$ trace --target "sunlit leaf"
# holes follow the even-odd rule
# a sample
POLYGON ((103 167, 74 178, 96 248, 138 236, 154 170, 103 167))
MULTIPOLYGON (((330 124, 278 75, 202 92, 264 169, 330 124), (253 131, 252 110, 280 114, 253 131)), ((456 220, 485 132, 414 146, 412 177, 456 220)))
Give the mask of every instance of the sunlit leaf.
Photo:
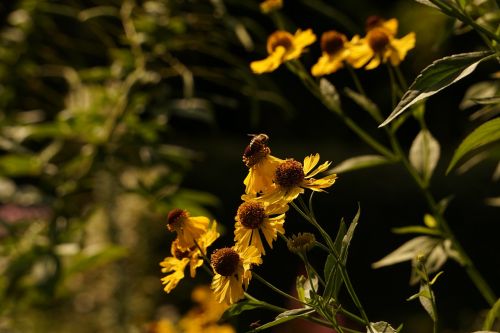
POLYGON ((419 133, 414 140, 410 149, 409 155, 409 159, 414 168, 421 174, 425 182, 429 181, 438 162, 440 154, 440 146, 438 142, 431 134, 428 130, 424 129, 419 132, 419 133))
POLYGON ((379 321, 379 322, 370 323, 371 328, 371 332, 367 327, 367 333, 396 333, 396 330, 388 323, 383 321, 379 321))
POLYGON ((305 316, 314 312, 314 310, 313 309, 305 308, 302 308, 298 309, 293 309, 279 314, 274 321, 265 324, 255 329, 250 331, 251 332, 259 332, 271 327, 299 318, 305 316))
POLYGON ((255 309, 262 307, 263 306, 259 303, 255 302, 252 300, 243 300, 239 302, 231 305, 223 314, 220 319, 222 321, 228 320, 230 318, 238 315, 242 313, 243 312, 255 309))
POLYGON ((391 265, 410 260, 414 258, 419 254, 426 254, 440 242, 440 239, 428 236, 419 236, 408 241, 392 252, 380 260, 372 264, 372 268, 378 268, 391 265))
POLYGON ((419 298, 420 303, 429 315, 433 321, 437 321, 436 313, 435 313, 432 301, 433 296, 433 292, 430 288, 428 284, 422 283, 420 287, 419 298))
POLYGON ((477 128, 465 138, 456 150, 450 163, 447 169, 446 173, 448 173, 454 168, 458 161, 464 157, 467 154, 477 149, 485 146, 496 141, 500 140, 500 118, 495 118, 483 124, 477 128))
POLYGON ((492 52, 472 52, 468 53, 458 54, 442 58, 435 61, 421 72, 404 95, 394 110, 389 116, 379 127, 385 126, 413 105, 418 102, 433 95, 452 84, 471 74, 476 68, 480 62, 489 58, 492 52))
POLYGON ((320 91, 323 96, 325 103, 327 103, 331 109, 336 110, 340 109, 340 98, 335 86, 326 79, 325 78, 321 78, 319 84, 320 91))
POLYGON ((439 230, 422 226, 416 225, 414 226, 408 226, 395 228, 391 229, 392 232, 398 234, 416 234, 435 235, 441 235, 441 233, 439 230))
POLYGON ((385 157, 380 155, 365 155, 361 156, 358 156, 347 159, 340 163, 331 170, 334 173, 340 173, 352 171, 365 168, 368 168, 380 165, 391 163, 392 162, 385 157))

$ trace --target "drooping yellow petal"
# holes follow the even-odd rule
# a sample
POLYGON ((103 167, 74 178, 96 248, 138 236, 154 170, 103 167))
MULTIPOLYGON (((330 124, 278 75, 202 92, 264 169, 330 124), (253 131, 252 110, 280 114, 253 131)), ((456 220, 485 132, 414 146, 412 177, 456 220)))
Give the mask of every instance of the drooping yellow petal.
POLYGON ((365 39, 360 39, 358 38, 356 42, 352 42, 349 55, 347 61, 355 68, 360 68, 362 67, 373 58, 374 54, 373 50, 369 46, 365 39))
POLYGON ((394 39, 390 42, 392 47, 396 52, 396 56, 391 56, 390 59, 392 65, 397 66, 406 56, 407 52, 415 47, 416 40, 415 33, 411 32, 405 36, 400 39, 394 39))
POLYGON ((374 69, 380 65, 381 61, 381 60, 380 56, 376 55, 372 58, 372 59, 365 67, 366 70, 369 70, 374 69))
POLYGON ((196 217, 189 217, 183 220, 181 227, 177 231, 177 235, 178 243, 179 247, 184 248, 189 248, 195 245, 194 242, 202 235, 207 231, 209 223, 210 222, 208 218, 203 216, 196 217))
POLYGON ((281 65, 284 60, 283 58, 286 50, 283 46, 278 46, 268 57, 262 60, 256 61, 251 62, 250 66, 253 73, 260 74, 273 71, 277 69, 281 65))
POLYGON ((317 152, 316 154, 312 154, 304 158, 303 169, 305 175, 306 175, 316 166, 320 159, 320 156, 317 152))
POLYGON ((295 34, 293 38, 293 48, 288 52, 284 55, 284 60, 290 60, 298 58, 302 53, 305 47, 309 46, 316 41, 316 36, 310 28, 302 32, 299 28, 295 34))
POLYGON ((271 190, 274 185, 273 180, 276 168, 284 161, 271 155, 267 155, 263 160, 253 166, 249 168, 249 172, 247 176, 244 181, 245 189, 245 193, 250 194, 265 193, 271 190))
POLYGON ((332 186, 337 178, 337 174, 332 174, 325 177, 318 179, 310 179, 310 181, 306 184, 303 186, 314 191, 323 192, 324 190, 322 189, 332 186))
POLYGON ((326 161, 309 174, 306 174, 305 179, 311 178, 320 173, 326 170, 331 165, 331 161, 326 161))
POLYGON ((162 270, 163 273, 169 273, 160 280, 165 286, 164 288, 165 292, 170 293, 178 284, 184 277, 184 271, 189 262, 189 258, 184 258, 180 260, 174 257, 167 257, 159 264, 163 267, 162 270))
POLYGON ((326 75, 334 73, 343 67, 343 60, 347 57, 343 56, 347 53, 343 52, 339 52, 334 55, 328 55, 327 53, 323 53, 321 57, 319 58, 317 63, 312 67, 311 71, 312 75, 317 77, 326 75))
POLYGON ((398 20, 394 18, 387 20, 382 24, 382 27, 388 31, 392 36, 395 36, 397 34, 398 28, 398 20))

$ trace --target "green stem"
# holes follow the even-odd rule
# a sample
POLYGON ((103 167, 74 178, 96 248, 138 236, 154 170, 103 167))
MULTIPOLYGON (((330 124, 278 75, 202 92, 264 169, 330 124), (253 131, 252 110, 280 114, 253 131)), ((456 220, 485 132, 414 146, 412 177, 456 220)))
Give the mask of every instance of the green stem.
POLYGON ((299 303, 303 305, 308 305, 307 303, 303 302, 295 297, 281 290, 266 280, 258 274, 254 272, 252 272, 252 276, 253 276, 258 280, 269 288, 282 296, 283 296, 299 303))
POLYGON ((283 312, 288 311, 288 309, 273 305, 264 301, 259 300, 248 293, 246 292, 244 292, 245 297, 250 300, 263 306, 263 307, 275 312, 281 313, 283 312))
POLYGON ((364 325, 366 324, 364 319, 349 311, 341 307, 339 308, 339 312, 340 312, 351 319, 352 319, 359 323, 364 325))
POLYGON ((428 188, 428 184, 422 180, 418 173, 408 160, 394 134, 389 132, 388 132, 394 149, 407 171, 420 189, 424 196, 431 210, 444 234, 452 243, 462 260, 462 264, 470 278, 473 282, 480 293, 490 306, 493 306, 496 300, 496 296, 486 281, 482 276, 475 266, 473 262, 469 257, 456 238, 433 197, 428 188))
POLYGON ((488 331, 492 330, 495 320, 497 317, 500 321, 500 298, 499 298, 489 311, 483 324, 483 330, 488 331))
POLYGON ((363 95, 366 96, 366 94, 357 75, 354 70, 350 64, 346 64, 346 66, 345 66, 348 70, 351 77, 352 78, 358 92, 363 95))

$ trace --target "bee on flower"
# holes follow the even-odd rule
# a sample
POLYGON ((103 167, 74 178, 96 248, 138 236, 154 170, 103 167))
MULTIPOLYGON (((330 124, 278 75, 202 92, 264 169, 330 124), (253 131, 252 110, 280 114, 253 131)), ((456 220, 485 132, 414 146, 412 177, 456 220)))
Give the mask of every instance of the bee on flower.
POLYGON ((344 62, 348 57, 350 52, 349 43, 346 36, 343 34, 334 30, 331 30, 323 33, 321 37, 321 46, 322 54, 315 65, 312 66, 311 72, 313 76, 322 76, 331 74, 344 67, 344 62))
POLYGON ((276 168, 284 161, 271 155, 271 151, 267 144, 269 137, 265 134, 259 134, 254 136, 253 137, 249 144, 245 149, 243 155, 243 162, 249 169, 248 174, 244 180, 245 189, 245 193, 250 194, 255 194, 269 191, 273 185, 273 179, 276 168))
POLYGON ((176 231, 179 248, 186 249, 193 247, 195 245, 194 241, 207 231, 209 223, 209 219, 203 216, 193 217, 185 210, 175 208, 169 212, 167 220, 167 228, 172 232, 176 231))
POLYGON ((174 240, 171 245, 171 256, 164 259, 160 264, 162 273, 167 273, 167 275, 161 279, 163 285, 165 285, 164 290, 169 294, 185 276, 184 270, 189 264, 190 275, 193 279, 195 277, 197 268, 203 265, 203 260, 202 258, 206 253, 207 248, 221 235, 217 232, 217 225, 216 221, 213 221, 209 229, 195 241, 198 246, 194 245, 187 249, 180 246, 180 242, 179 239, 174 240))
POLYGON ((260 265, 262 262, 261 255, 258 249, 252 246, 250 246, 244 250, 235 247, 229 248, 228 247, 219 249, 214 252, 211 257, 211 264, 215 273, 211 284, 211 288, 215 295, 216 300, 220 303, 232 304, 244 297, 244 292, 247 288, 252 276, 250 268, 254 265, 260 265))
POLYGON ((270 205, 259 201, 254 200, 245 202, 240 205, 237 211, 235 227, 235 237, 236 247, 244 250, 251 246, 256 247, 262 255, 266 255, 262 239, 262 235, 271 249, 272 247, 272 242, 277 240, 277 233, 284 234, 285 213, 288 209, 288 205, 279 204, 270 205))
POLYGON ((261 196, 243 195, 242 198, 244 201, 255 200, 269 203, 270 204, 276 204, 280 202, 287 203, 291 202, 307 189, 320 192, 334 184, 337 177, 334 173, 318 179, 312 177, 328 169, 331 163, 328 161, 316 167, 319 162, 320 154, 305 156, 303 164, 293 159, 288 159, 282 162, 276 169, 274 177, 274 182, 275 186, 273 190, 261 196))
POLYGON ((252 62, 250 65, 252 71, 257 74, 260 74, 274 71, 283 63, 287 61, 299 58, 305 48, 316 41, 316 36, 310 28, 304 31, 298 29, 294 36, 287 31, 279 30, 273 33, 268 37, 267 46, 268 57, 262 60, 252 62))
POLYGON ((350 43, 351 45, 348 60, 354 68, 359 68, 363 67, 368 70, 376 68, 382 63, 390 62, 394 66, 398 66, 406 56, 409 50, 415 48, 415 33, 411 32, 403 37, 399 39, 395 37, 398 29, 398 21, 395 19, 385 20, 376 16, 372 16, 367 19, 366 26, 367 32, 365 37, 361 38, 357 35, 353 37, 350 43))

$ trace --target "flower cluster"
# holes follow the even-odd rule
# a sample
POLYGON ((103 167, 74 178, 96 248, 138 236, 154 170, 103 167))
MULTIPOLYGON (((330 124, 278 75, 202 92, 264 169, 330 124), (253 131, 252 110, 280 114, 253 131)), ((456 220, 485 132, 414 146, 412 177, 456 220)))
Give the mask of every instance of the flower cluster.
POLYGON ((213 294, 208 286, 197 286, 192 293, 191 298, 197 305, 191 309, 176 322, 166 318, 161 319, 146 326, 146 333, 197 333, 201 332, 216 333, 235 333, 235 329, 231 325, 218 323, 221 316, 228 307, 228 305, 219 303, 215 299, 213 294))
MULTIPOLYGON (((232 304, 243 298, 252 276, 251 267, 262 264, 262 256, 266 254, 266 244, 271 249, 279 234, 284 234, 285 216, 291 202, 308 189, 315 191, 323 191, 335 182, 337 174, 330 174, 320 178, 315 178, 319 174, 327 170, 331 162, 319 164, 320 156, 316 154, 305 157, 302 163, 294 159, 283 159, 273 156, 268 145, 269 136, 262 134, 253 136, 243 153, 243 162, 248 168, 248 175, 244 178, 245 192, 241 197, 243 201, 237 210, 235 218, 234 246, 220 248, 211 253, 210 264, 214 274, 211 287, 218 302, 232 304)), ((175 209, 168 214, 168 229, 177 232, 177 239, 172 243, 171 256, 166 258, 161 264, 163 273, 169 273, 161 280, 165 285, 165 291, 170 292, 184 276, 185 267, 189 265, 192 278, 197 268, 202 265, 206 250, 218 237, 215 220, 209 227, 209 219, 205 217, 191 217, 185 210, 175 209)))
MULTIPOLYGON (((312 76, 324 76, 335 72, 343 67, 346 63, 355 68, 364 68, 368 70, 376 68, 382 63, 390 62, 394 66, 398 66, 406 56, 407 52, 415 47, 415 33, 411 32, 400 39, 396 38, 398 27, 398 21, 394 18, 386 20, 377 16, 370 16, 366 21, 366 36, 354 35, 350 41, 343 33, 333 30, 327 31, 322 34, 320 41, 322 55, 311 69, 312 76)), ((313 31, 309 29, 304 31, 299 30, 293 35, 288 32, 279 30, 270 35, 267 42, 268 57, 262 60, 252 62, 250 66, 253 72, 258 74, 275 71, 283 62, 299 58, 307 46, 313 44, 317 38, 313 31)))

